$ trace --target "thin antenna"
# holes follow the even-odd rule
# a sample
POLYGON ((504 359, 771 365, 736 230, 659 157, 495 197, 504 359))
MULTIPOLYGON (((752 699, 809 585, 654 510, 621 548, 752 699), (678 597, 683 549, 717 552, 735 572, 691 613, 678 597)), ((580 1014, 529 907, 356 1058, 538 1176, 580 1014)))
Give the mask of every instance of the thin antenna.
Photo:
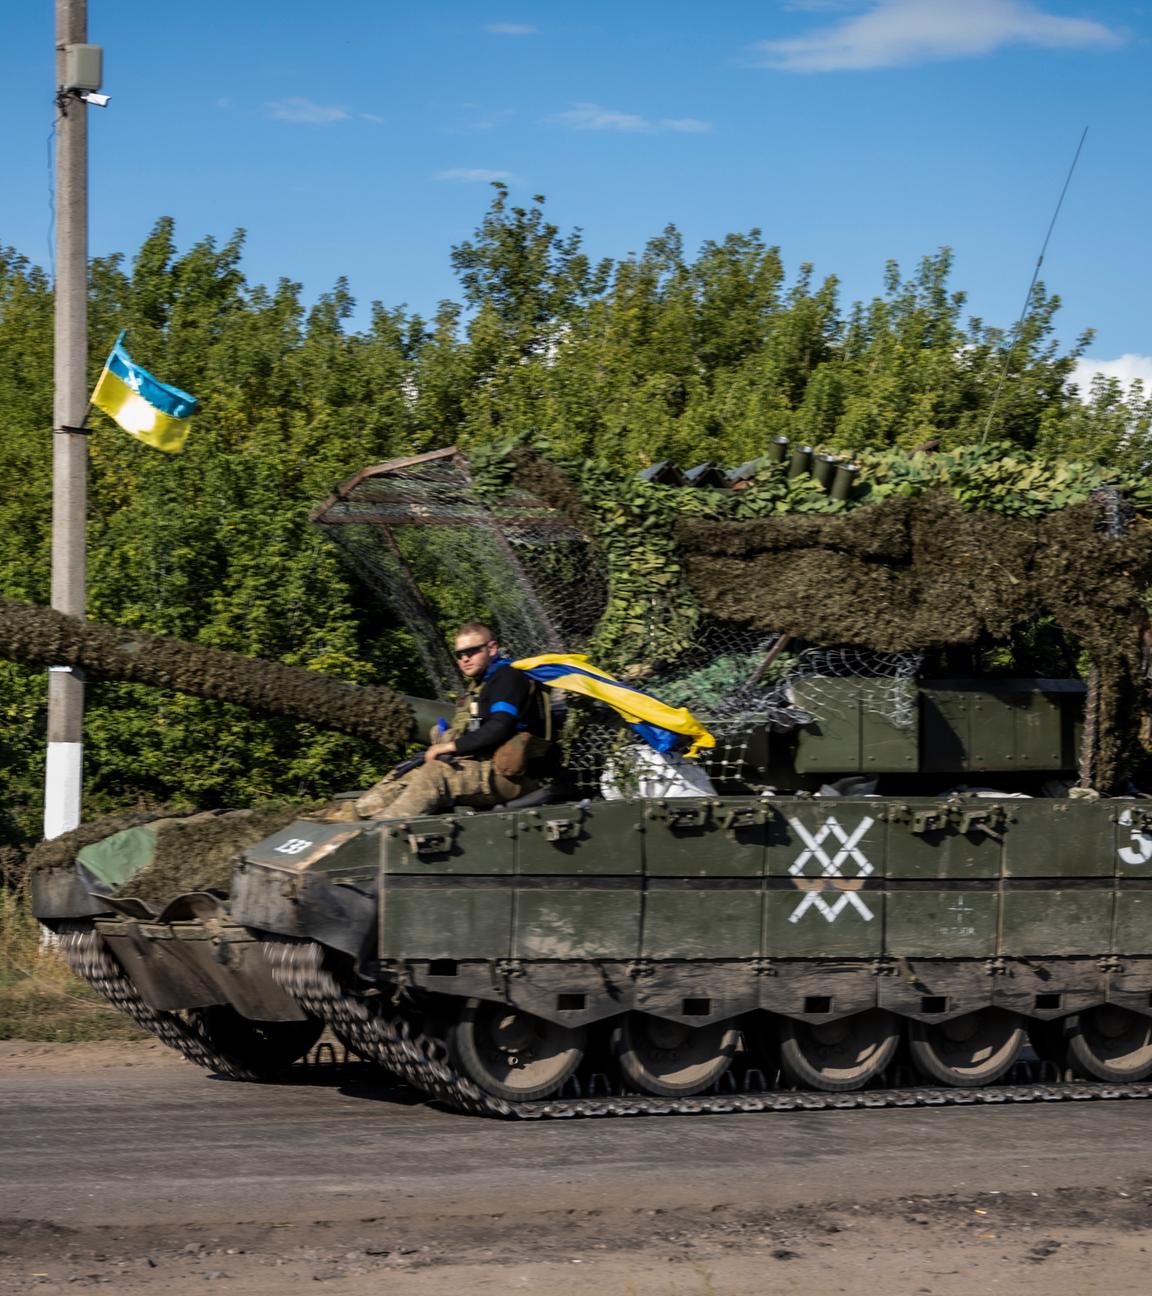
POLYGON ((1018 343, 1022 326, 1030 306, 1034 289, 1044 260, 1045 254, 1080 155, 1089 129, 1085 126, 1067 174, 1041 248, 1032 276, 1022 310, 1014 328, 1011 343, 1006 355, 980 441, 981 446, 985 443, 1004 385, 1014 352, 1018 343))

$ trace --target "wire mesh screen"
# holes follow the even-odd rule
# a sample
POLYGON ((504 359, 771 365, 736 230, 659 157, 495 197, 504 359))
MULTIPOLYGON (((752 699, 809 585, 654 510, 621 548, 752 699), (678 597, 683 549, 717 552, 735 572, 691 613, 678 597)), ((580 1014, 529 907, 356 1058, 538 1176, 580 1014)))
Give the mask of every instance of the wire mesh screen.
POLYGON ((446 641, 461 620, 478 617, 491 621, 505 651, 515 657, 580 648, 598 621, 605 603, 605 583, 589 539, 564 516, 523 491, 512 488, 496 497, 479 492, 461 455, 439 452, 364 473, 314 514, 314 522, 342 547, 365 582, 395 610, 412 633, 430 680, 439 692, 455 692, 460 680, 446 641))
MULTIPOLYGON (((565 516, 521 489, 493 492, 477 487, 462 456, 450 449, 378 467, 354 478, 314 514, 314 521, 341 546, 367 584, 398 614, 410 631, 434 690, 441 695, 455 694, 461 682, 447 640, 461 620, 477 616, 493 622, 503 648, 514 657, 584 649, 605 608, 608 586, 593 543, 565 516)), ((792 645, 778 633, 710 621, 702 626, 688 651, 638 679, 640 686, 671 706, 686 707, 713 732, 717 744, 699 762, 717 791, 733 790, 755 781, 755 767, 762 762, 765 735, 840 716, 848 705, 862 706, 903 730, 915 723, 918 654, 885 654, 857 648, 792 645)), ((606 766, 618 782, 628 782, 629 759, 640 768, 648 759, 613 714, 580 698, 568 698, 564 761, 578 790, 588 796, 602 791, 606 766)))
POLYGON ((796 666, 789 674, 787 682, 790 696, 802 702, 802 709, 810 712, 816 720, 828 720, 846 713, 846 700, 883 719, 897 729, 908 731, 916 726, 918 719, 916 680, 922 663, 922 653, 884 653, 858 648, 814 648, 800 654, 796 666), (844 680, 853 683, 849 691, 841 686, 844 680))
MULTIPOLYGON (((705 630, 691 650, 670 668, 645 680, 644 688, 671 705, 687 707, 714 734, 715 746, 700 753, 699 762, 717 792, 736 792, 754 784, 765 754, 766 735, 841 718, 858 706, 904 731, 918 723, 916 680, 921 661, 920 654, 879 653, 868 649, 805 647, 771 657, 782 636, 715 623, 705 630)), ((576 702, 564 763, 585 795, 603 791, 604 770, 610 767, 614 779, 628 785, 631 767, 628 752, 639 753, 637 781, 642 774, 650 783, 643 750, 618 725, 584 713, 576 702)))
POLYGON ((765 732, 779 733, 846 715, 849 699, 901 730, 915 726, 917 719, 915 680, 922 660, 918 653, 881 653, 857 647, 826 648, 796 645, 788 652, 789 639, 776 632, 759 631, 724 623, 713 623, 704 628, 694 646, 672 668, 651 679, 646 686, 670 705, 687 706, 713 733, 717 745, 701 755, 701 763, 720 791, 745 783, 757 755, 762 753, 765 732))

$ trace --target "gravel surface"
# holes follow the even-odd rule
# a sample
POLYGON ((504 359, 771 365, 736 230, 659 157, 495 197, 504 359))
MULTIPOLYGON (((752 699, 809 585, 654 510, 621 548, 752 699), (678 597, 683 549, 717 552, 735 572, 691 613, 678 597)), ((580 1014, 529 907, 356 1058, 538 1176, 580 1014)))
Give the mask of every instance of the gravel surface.
POLYGON ((0 1053, 0 1292, 70 1293, 80 1288, 253 1296, 323 1290, 335 1296, 481 1296, 518 1291, 569 1296, 729 1296, 768 1292, 815 1296, 874 1287, 894 1296, 1148 1292, 1152 1253, 1152 1178, 1148 1174, 1148 1104, 1127 1103, 588 1121, 525 1126, 464 1117, 424 1107, 367 1071, 314 1069, 276 1086, 218 1081, 153 1044, 34 1045, 3 1042, 0 1053))

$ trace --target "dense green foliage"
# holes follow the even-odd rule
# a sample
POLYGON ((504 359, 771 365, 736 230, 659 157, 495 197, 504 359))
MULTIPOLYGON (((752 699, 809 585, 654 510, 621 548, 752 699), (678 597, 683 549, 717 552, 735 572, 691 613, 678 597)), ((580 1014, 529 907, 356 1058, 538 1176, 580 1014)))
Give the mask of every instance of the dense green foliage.
POLYGON ((696 518, 722 524, 787 516, 852 514, 888 501, 951 497, 967 511, 1025 520, 1039 519, 1088 501, 1095 492, 1110 486, 1123 492, 1128 507, 1147 517, 1152 511, 1152 488, 1144 472, 1124 465, 1050 458, 1002 442, 930 452, 894 448, 863 450, 850 457, 860 472, 847 499, 836 499, 808 473, 790 476, 788 463, 765 456, 742 466, 746 471, 739 490, 662 485, 566 455, 562 444, 529 440, 522 444, 492 444, 476 457, 484 487, 498 491, 514 480, 543 495, 596 536, 607 576, 608 600, 589 651, 608 668, 629 673, 639 664, 658 669, 672 662, 695 641, 702 613, 691 588, 677 536, 677 520, 696 518), (537 462, 541 457, 560 472, 540 477, 537 462))
MULTIPOLYGON (((1061 353, 1052 334, 1058 300, 1039 290, 1012 353, 1004 390, 989 422, 1007 345, 1004 332, 964 317, 964 297, 951 289, 949 253, 928 256, 908 278, 889 265, 883 295, 845 310, 833 279, 817 282, 807 266, 789 282, 779 252, 753 231, 706 244, 693 259, 670 227, 637 255, 596 265, 535 206, 514 208, 501 187, 478 230, 452 252, 464 303, 444 302, 430 321, 377 303, 364 330, 349 329, 353 302, 343 281, 308 311, 290 279, 269 288, 247 283, 240 268, 242 237, 178 249, 171 220, 160 221, 130 264, 116 256, 93 263, 91 281, 92 382, 117 331, 127 327, 130 353, 160 377, 196 394, 203 405, 183 456, 166 456, 134 442, 97 414, 91 419, 90 612, 95 618, 421 692, 409 645, 306 522, 308 511, 340 478, 371 462, 459 442, 474 450, 503 439, 546 441, 568 460, 597 460, 586 482, 658 460, 744 462, 776 434, 857 454, 878 492, 930 489, 944 472, 981 501, 1000 482, 1009 445, 1027 490, 1049 499, 1029 457, 1059 455, 1132 473, 1145 463, 1152 407, 1141 395, 1126 401, 1114 383, 1100 382, 1084 402, 1066 384, 1087 339, 1061 353), (873 451, 909 450, 933 438, 947 451, 985 440, 985 455, 868 458, 873 451)), ((287 722, 257 721, 239 710, 123 684, 92 687, 87 722, 87 814, 169 800, 238 804, 362 784, 392 753, 287 722)), ((51 469, 52 293, 45 274, 8 249, 0 249, 0 594, 47 603, 51 469)), ((0 662, 0 843, 36 836, 44 730, 44 683, 40 673, 0 662)), ((633 513, 664 506, 658 490, 624 502, 606 490, 595 519, 625 581, 633 513)), ((784 486, 769 475, 734 508, 826 507, 806 485, 784 486)), ((646 627, 627 624, 626 597, 601 637, 612 658, 623 657, 646 627)), ((644 575, 678 590, 670 552, 659 552, 644 575)), ((1088 465, 1065 484, 1077 496, 1096 470, 1088 465)))

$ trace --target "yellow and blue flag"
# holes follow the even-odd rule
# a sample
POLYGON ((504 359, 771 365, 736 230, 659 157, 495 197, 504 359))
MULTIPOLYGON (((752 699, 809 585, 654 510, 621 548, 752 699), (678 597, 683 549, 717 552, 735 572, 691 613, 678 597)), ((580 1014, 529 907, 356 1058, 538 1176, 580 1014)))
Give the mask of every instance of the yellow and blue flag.
POLYGON ((197 411, 198 403, 194 397, 175 387, 161 382, 130 359, 123 345, 125 333, 121 332, 106 363, 90 402, 109 416, 125 431, 150 446, 171 453, 181 453, 187 436, 190 416, 197 411))
POLYGON ((699 749, 715 747, 715 737, 685 708, 674 708, 592 665, 586 656, 577 654, 546 654, 512 662, 514 668, 521 670, 540 683, 584 695, 605 703, 617 711, 631 729, 658 752, 666 753, 678 750, 691 740, 686 756, 695 757, 699 749))

